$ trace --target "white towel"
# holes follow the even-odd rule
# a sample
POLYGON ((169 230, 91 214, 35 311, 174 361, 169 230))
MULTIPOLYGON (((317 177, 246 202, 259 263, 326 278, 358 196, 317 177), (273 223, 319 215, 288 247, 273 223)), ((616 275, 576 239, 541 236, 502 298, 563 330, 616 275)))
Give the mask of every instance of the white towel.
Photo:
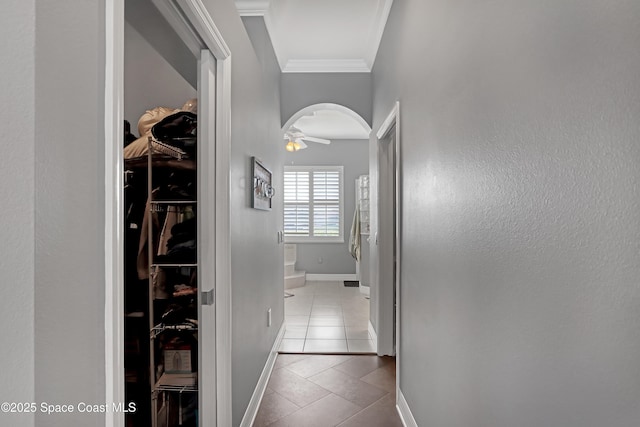
POLYGON ((353 219, 350 236, 349 243, 349 249, 352 256, 358 261, 360 260, 361 241, 360 226, 360 215, 359 208, 360 207, 356 206, 353 219))

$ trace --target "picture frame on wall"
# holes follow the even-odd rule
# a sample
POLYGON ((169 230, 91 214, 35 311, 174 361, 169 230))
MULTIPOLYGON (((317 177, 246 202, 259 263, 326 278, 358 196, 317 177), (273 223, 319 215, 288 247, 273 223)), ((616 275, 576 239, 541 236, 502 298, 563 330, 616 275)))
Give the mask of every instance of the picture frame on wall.
POLYGON ((252 157, 252 195, 251 199, 252 203, 252 208, 260 210, 272 210, 272 199, 275 194, 275 190, 272 185, 273 181, 272 173, 260 160, 255 157, 252 157))

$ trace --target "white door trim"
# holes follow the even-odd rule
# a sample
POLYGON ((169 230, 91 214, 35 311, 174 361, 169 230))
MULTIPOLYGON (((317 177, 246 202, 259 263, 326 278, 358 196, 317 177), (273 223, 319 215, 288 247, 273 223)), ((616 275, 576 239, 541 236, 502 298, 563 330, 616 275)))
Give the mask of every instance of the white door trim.
MULTIPOLYGON (((105 315, 104 319, 105 335, 105 402, 112 402, 116 403, 125 401, 124 379, 124 246, 123 168, 122 155, 124 135, 123 125, 124 71, 124 0, 116 0, 111 2, 105 2, 105 108, 105 189, 105 315)), ((105 415, 105 427, 124 427, 124 414, 108 412, 105 415)))
MULTIPOLYGON (((395 274, 396 290, 395 297, 396 303, 395 324, 396 322, 395 337, 396 375, 396 397, 400 390, 400 331, 401 327, 400 318, 401 306, 400 302, 401 284, 401 224, 402 204, 401 180, 402 176, 401 171, 401 150, 400 127, 400 104, 398 100, 376 134, 377 145, 383 140, 391 136, 390 133, 395 128, 395 191, 396 195, 395 200, 395 236, 396 270, 395 274)), ((378 343, 382 342, 390 342, 389 337, 382 337, 378 333, 378 343)), ((380 304, 380 298, 377 303, 380 304)))
MULTIPOLYGON (((216 59, 216 113, 215 124, 215 253, 216 365, 216 394, 217 420, 212 423, 202 423, 203 427, 232 425, 231 376, 231 283, 229 187, 231 132, 231 53, 216 25, 201 0, 153 0, 157 7, 191 50, 195 53, 208 48, 216 59)), ((122 156, 123 136, 124 10, 124 0, 106 1, 105 20, 106 51, 105 56, 105 290, 105 395, 107 402, 124 402, 124 365, 123 354, 124 332, 123 262, 124 258, 123 229, 123 160, 122 156)), ((105 415, 105 427, 124 427, 124 414, 109 414, 105 415)))
MULTIPOLYGON (((197 224, 199 235, 207 237, 198 239, 198 288, 202 293, 216 290, 216 265, 210 261, 216 259, 216 236, 217 232, 215 222, 210 219, 215 218, 216 208, 216 196, 209 189, 216 186, 216 145, 208 142, 215 142, 216 122, 216 61, 209 49, 202 49, 200 53, 198 72, 198 141, 197 152, 198 166, 198 182, 197 191, 198 209, 197 224)), ((216 305, 206 305, 199 299, 198 310, 199 329, 198 334, 198 379, 199 391, 198 396, 199 420, 203 426, 216 425, 217 402, 215 398, 217 394, 216 313, 216 305)))
MULTIPOLYGON (((376 134, 377 139, 379 140, 389 136, 389 132, 393 126, 399 122, 399 112, 400 106, 399 101, 397 101, 391 111, 388 115, 376 134)), ((396 136, 400 136, 398 131, 396 136)))
POLYGON ((217 386, 216 400, 218 404, 217 421, 218 426, 232 425, 232 304, 231 273, 230 208, 230 174, 231 140, 231 56, 224 60, 217 60, 217 72, 216 139, 216 316, 216 342, 217 386))

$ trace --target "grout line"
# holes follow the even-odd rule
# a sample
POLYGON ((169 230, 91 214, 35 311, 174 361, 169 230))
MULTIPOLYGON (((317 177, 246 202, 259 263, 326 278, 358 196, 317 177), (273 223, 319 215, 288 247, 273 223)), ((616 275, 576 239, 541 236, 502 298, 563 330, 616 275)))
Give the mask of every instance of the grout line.
POLYGON ((339 427, 351 419, 363 412, 390 395, 388 392, 379 399, 367 406, 361 409, 362 410, 344 420, 339 423, 336 427, 339 427))
POLYGON ((289 399, 285 397, 285 396, 281 394, 277 391, 273 389, 271 389, 273 394, 274 393, 276 394, 283 399, 291 403, 298 408, 302 408, 301 406, 293 402, 289 399))
MULTIPOLYGON (((311 353, 322 354, 315 351, 311 352, 312 351, 307 352, 306 347, 307 344, 310 339, 309 337, 310 319, 312 316, 314 307, 316 307, 325 304, 319 304, 318 297, 324 297, 329 296, 338 297, 341 314, 343 321, 341 325, 334 325, 337 326, 342 326, 344 330, 345 341, 347 349, 346 352, 326 352, 323 354, 370 354, 368 353, 351 351, 349 345, 349 340, 347 336, 347 328, 348 326, 344 320, 345 314, 345 309, 344 305, 348 299, 353 296, 352 293, 346 292, 341 292, 345 289, 338 287, 334 293, 327 293, 325 289, 321 289, 326 292, 320 292, 321 288, 314 283, 309 287, 312 288, 310 294, 303 294, 311 297, 311 310, 308 316, 308 320, 306 324, 306 328, 305 335, 303 339, 303 348, 299 354, 311 353)), ((357 325, 350 325, 350 327, 361 327, 357 325)), ((313 325, 322 327, 328 325, 313 325)), ((362 325, 365 329, 367 325, 362 325)), ((370 335, 367 339, 371 340, 370 335)), ((370 302, 369 305, 369 312, 370 310, 370 302)))
MULTIPOLYGON (((350 352, 348 336, 347 338, 346 324, 346 320, 343 324, 345 338, 347 350, 347 352, 350 352)), ((343 303, 345 299, 341 298, 341 309, 343 320, 344 318, 344 313, 345 315, 343 303)))

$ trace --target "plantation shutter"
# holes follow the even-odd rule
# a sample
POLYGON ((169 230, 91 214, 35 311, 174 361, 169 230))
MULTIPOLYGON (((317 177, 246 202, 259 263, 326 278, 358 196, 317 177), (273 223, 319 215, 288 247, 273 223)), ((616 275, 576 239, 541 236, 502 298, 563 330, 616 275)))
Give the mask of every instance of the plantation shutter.
POLYGON ((310 179, 309 172, 305 171, 285 171, 284 178, 284 227, 285 235, 290 236, 309 236, 310 228, 310 179))
POLYGON ((338 171, 313 171, 313 232, 314 236, 340 237, 340 176, 338 171))
POLYGON ((300 241, 317 239, 322 240, 328 239, 338 241, 343 238, 342 227, 342 193, 343 189, 342 180, 343 168, 334 166, 291 166, 285 167, 284 178, 284 226, 285 236, 300 241))

